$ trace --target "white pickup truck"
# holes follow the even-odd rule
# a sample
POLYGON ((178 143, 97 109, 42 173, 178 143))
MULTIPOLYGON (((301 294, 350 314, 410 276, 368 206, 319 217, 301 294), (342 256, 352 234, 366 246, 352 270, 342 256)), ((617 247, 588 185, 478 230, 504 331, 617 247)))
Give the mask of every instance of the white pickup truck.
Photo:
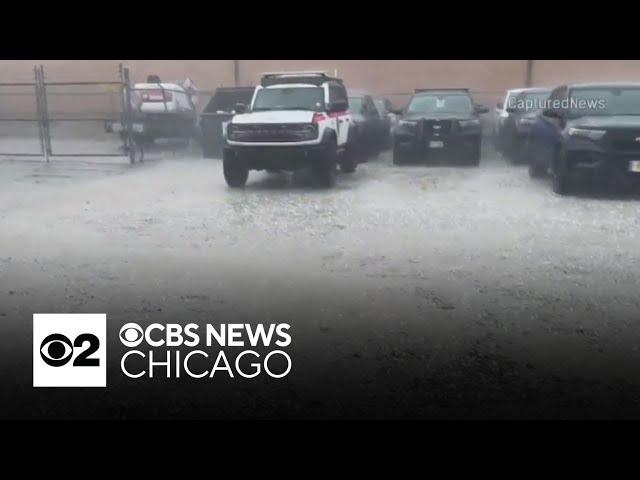
POLYGON ((330 77, 323 72, 285 72, 263 74, 261 84, 256 88, 249 108, 238 104, 236 113, 226 128, 226 143, 223 153, 224 175, 229 187, 241 187, 245 185, 250 170, 293 171, 310 166, 315 177, 321 185, 328 187, 334 185, 337 165, 343 172, 353 172, 357 165, 357 157, 351 154, 353 120, 349 108, 347 92, 341 79, 330 77))

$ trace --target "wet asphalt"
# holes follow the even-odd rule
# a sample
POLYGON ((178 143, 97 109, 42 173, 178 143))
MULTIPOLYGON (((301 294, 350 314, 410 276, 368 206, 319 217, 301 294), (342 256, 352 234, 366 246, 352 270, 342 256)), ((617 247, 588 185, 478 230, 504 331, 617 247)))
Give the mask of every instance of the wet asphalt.
MULTIPOLYGON (((530 180, 524 165, 513 165, 488 148, 478 168, 441 164, 392 165, 390 152, 383 152, 350 174, 340 174, 333 190, 316 188, 308 175, 251 173, 245 190, 230 190, 223 180, 221 162, 179 150, 149 155, 144 164, 129 166, 125 160, 98 163, 79 160, 54 160, 48 166, 36 161, 0 160, 0 327, 4 418, 78 417, 211 418, 617 418, 639 417, 640 301, 638 296, 640 196, 613 187, 563 198, 552 193, 549 180, 530 180), (151 383, 136 388, 119 377, 117 360, 109 368, 110 387, 100 392, 41 391, 31 388, 31 315, 35 312, 107 312, 111 339, 125 322, 285 322, 292 325, 293 372, 283 381, 260 379, 252 382, 151 383)), ((109 350, 116 354, 121 347, 114 341, 109 350)))

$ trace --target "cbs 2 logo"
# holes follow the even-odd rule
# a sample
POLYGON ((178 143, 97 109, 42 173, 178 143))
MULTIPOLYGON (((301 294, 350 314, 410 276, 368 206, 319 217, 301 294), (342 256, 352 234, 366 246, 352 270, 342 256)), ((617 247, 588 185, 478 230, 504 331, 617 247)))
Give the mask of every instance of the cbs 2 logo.
POLYGON ((82 334, 77 336, 73 342, 67 337, 61 334, 51 334, 42 340, 40 351, 40 355, 44 362, 53 367, 58 367, 66 365, 71 359, 74 352, 74 348, 82 348, 88 342, 88 347, 84 349, 81 353, 77 355, 73 362, 73 366, 99 366, 100 362, 98 358, 89 358, 92 354, 99 350, 100 344, 99 338, 92 334, 82 334))

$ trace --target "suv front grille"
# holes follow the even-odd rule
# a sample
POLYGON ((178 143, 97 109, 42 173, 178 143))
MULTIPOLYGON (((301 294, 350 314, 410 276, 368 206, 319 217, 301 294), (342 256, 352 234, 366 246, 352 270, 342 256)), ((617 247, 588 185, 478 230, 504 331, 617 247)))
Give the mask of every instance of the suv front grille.
POLYGON ((435 134, 442 135, 447 135, 451 133, 453 126, 454 121, 450 120, 422 120, 422 131, 425 138, 432 138, 435 134))
POLYGON ((228 128, 228 138, 233 141, 250 142, 274 142, 279 143, 309 141, 317 138, 318 134, 318 129, 316 124, 265 124, 235 125, 231 124, 228 128))

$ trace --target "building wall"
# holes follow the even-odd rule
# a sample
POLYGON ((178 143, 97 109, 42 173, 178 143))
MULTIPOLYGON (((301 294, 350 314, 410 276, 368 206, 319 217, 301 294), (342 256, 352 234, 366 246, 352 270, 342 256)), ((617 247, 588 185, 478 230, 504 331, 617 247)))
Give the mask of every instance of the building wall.
POLYGON ((535 84, 552 86, 563 83, 597 81, 640 81, 640 61, 635 60, 535 60, 532 79, 535 84))
MULTIPOLYGON (((386 96, 401 107, 415 87, 470 87, 478 101, 490 105, 494 104, 506 89, 523 86, 526 78, 526 60, 240 60, 239 65, 239 85, 257 85, 261 73, 266 71, 319 69, 339 74, 350 87, 366 89, 386 96)), ((118 78, 118 64, 122 63, 130 68, 133 82, 144 81, 147 75, 153 73, 167 80, 181 79, 188 75, 202 92, 201 107, 205 104, 211 92, 217 87, 235 85, 234 60, 0 60, 0 82, 30 81, 33 77, 33 65, 43 64, 49 81, 114 80, 118 78)), ((640 80, 640 61, 592 60, 535 60, 531 77, 534 84, 551 85, 571 81, 604 80, 640 80)), ((117 108, 117 98, 107 89, 101 92, 80 88, 58 88, 52 95, 53 110, 74 110, 80 112, 92 109, 117 108)), ((33 101, 29 88, 0 87, 0 112, 13 111, 20 102, 25 103, 24 109, 33 109, 33 101)))

